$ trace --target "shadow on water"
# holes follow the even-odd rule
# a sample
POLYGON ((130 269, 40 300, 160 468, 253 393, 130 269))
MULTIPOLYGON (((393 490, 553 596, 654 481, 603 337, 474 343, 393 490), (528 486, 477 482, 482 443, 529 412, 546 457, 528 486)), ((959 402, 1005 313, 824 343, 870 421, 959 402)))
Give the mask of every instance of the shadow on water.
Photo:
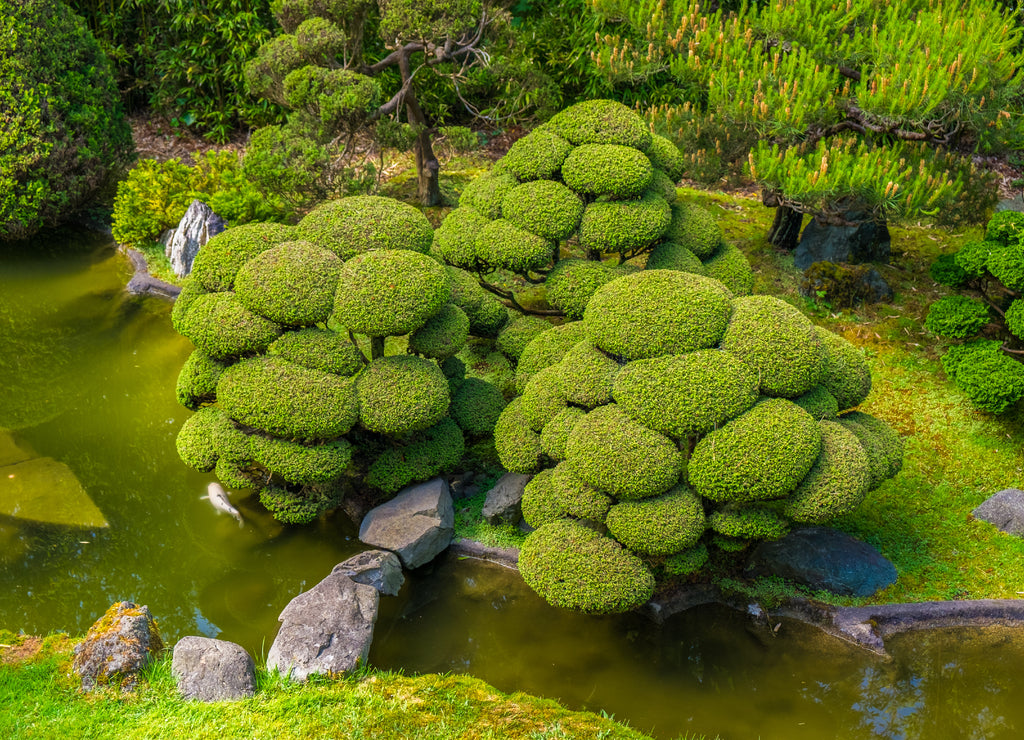
MULTIPOLYGON (((243 528, 200 499, 213 475, 191 472, 177 458, 174 437, 189 413, 174 400, 175 377, 192 347, 170 327, 170 304, 158 298, 129 298, 122 289, 130 269, 107 241, 86 239, 70 254, 54 257, 49 247, 4 253, 0 267, 0 460, 11 449, 66 465, 110 525, 102 529, 65 528, 0 515, 0 626, 39 634, 59 630, 82 634, 112 602, 126 599, 149 605, 169 642, 191 633, 237 641, 257 656, 264 656, 277 630, 277 615, 292 597, 322 579, 335 564, 361 550, 354 526, 341 515, 302 528, 282 528, 251 499, 233 498, 246 519, 243 528)), ((676 616, 660 628, 638 617, 591 618, 553 609, 536 597, 511 570, 451 556, 411 574, 399 597, 383 599, 370 663, 411 672, 470 672, 506 691, 524 691, 559 699, 570 707, 606 711, 661 739, 690 732, 733 738, 1010 738, 1024 728, 1024 706, 1014 694, 1024 650, 1013 631, 920 632, 891 640, 892 661, 883 661, 799 623, 785 621, 777 633, 754 627, 744 615, 722 607, 704 607, 676 616)))

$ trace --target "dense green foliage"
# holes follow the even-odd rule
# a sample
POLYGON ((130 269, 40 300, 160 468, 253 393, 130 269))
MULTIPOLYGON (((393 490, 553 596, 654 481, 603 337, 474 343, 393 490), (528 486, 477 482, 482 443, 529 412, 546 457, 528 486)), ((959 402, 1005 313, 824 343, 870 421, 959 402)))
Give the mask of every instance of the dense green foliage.
POLYGON ((110 68, 97 42, 81 20, 58 0, 1 0, 0 9, 0 117, 5 121, 0 136, 0 241, 27 239, 41 228, 56 226, 85 205, 128 163, 132 155, 131 135, 120 106, 110 68))

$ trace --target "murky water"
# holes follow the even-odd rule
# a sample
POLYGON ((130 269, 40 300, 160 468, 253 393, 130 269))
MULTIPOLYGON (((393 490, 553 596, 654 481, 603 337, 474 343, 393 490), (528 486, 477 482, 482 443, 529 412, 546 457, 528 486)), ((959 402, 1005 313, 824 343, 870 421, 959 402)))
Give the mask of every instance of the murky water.
MULTIPOLYGON (((126 599, 149 605, 169 641, 190 633, 235 640, 260 657, 276 635, 278 613, 293 596, 324 577, 335 563, 362 549, 344 515, 304 528, 281 528, 252 501, 237 501, 247 521, 243 528, 199 499, 213 476, 189 471, 177 458, 173 439, 188 414, 174 399, 174 379, 191 346, 170 328, 169 303, 157 298, 129 298, 122 290, 129 273, 125 263, 104 240, 83 241, 72 255, 52 256, 45 245, 35 252, 0 255, 0 435, 30 453, 68 466, 111 526, 91 531, 35 524, 0 515, 0 626, 38 633, 60 630, 81 634, 114 601, 126 599)), ((506 691, 524 691, 558 699, 569 706, 607 712, 663 739, 689 732, 740 738, 800 740, 804 738, 1017 738, 1024 730, 1020 675, 1024 652, 1019 632, 1000 630, 920 633, 891 640, 892 661, 884 661, 798 623, 784 621, 777 634, 751 624, 744 615, 718 606, 696 609, 657 627, 640 617, 590 618, 550 608, 529 591, 512 571, 451 556, 412 574, 399 597, 383 599, 370 661, 380 667, 473 673, 506 691)))

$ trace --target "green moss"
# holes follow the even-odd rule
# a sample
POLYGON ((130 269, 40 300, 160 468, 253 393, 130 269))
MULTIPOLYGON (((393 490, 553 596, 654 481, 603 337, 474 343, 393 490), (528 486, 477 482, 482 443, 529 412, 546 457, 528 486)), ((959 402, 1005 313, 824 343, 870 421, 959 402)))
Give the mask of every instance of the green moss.
POLYGON ((511 173, 493 171, 478 177, 469 183, 460 195, 459 207, 470 207, 487 219, 492 220, 500 218, 503 200, 508 193, 520 183, 511 173))
POLYGON ((455 355, 465 343, 468 337, 470 325, 468 317, 462 309, 449 302, 428 319, 424 324, 409 335, 408 351, 433 358, 442 359, 455 355))
POLYGON ((313 445, 305 445, 299 442, 262 435, 251 435, 250 442, 253 460, 290 483, 297 484, 306 484, 331 481, 342 476, 351 462, 353 451, 351 443, 344 439, 313 445))
POLYGON ((954 254, 944 254, 937 257, 930 267, 929 272, 931 277, 935 282, 955 288, 960 287, 966 283, 967 279, 967 275, 963 268, 956 262, 956 258, 954 254))
POLYGON ((840 409, 837 400, 828 391, 824 385, 818 385, 799 397, 792 399, 794 403, 802 408, 817 420, 834 420, 838 415, 840 409))
POLYGON ((659 244, 651 251, 645 264, 645 269, 650 270, 662 269, 693 273, 700 275, 705 275, 704 264, 687 248, 671 241, 667 241, 659 244))
POLYGON ((482 288, 476 278, 464 270, 447 266, 446 270, 451 288, 451 302, 460 307, 465 313, 469 321, 469 332, 471 336, 494 338, 508 324, 508 312, 504 305, 491 293, 482 288))
POLYGON ((593 410, 575 425, 566 445, 566 460, 579 477, 599 490, 620 499, 639 499, 664 493, 678 482, 686 467, 685 459, 670 439, 633 421, 616 404, 609 404, 593 410))
POLYGON ((428 256, 405 250, 382 250, 359 254, 346 262, 340 273, 334 307, 336 320, 353 332, 374 337, 402 335, 417 329, 449 302, 451 290, 445 269, 428 256))
POLYGON ((564 313, 569 320, 581 320, 589 300, 599 288, 619 275, 615 269, 601 262, 572 258, 566 258, 558 261, 546 277, 545 286, 549 303, 564 313))
POLYGON ((752 291, 754 280, 754 274, 749 262, 744 254, 739 248, 732 244, 722 240, 717 248, 703 264, 705 276, 721 281, 735 296, 749 295, 752 291))
POLYGON ((358 418, 358 403, 353 380, 297 365, 278 357, 260 357, 241 361, 224 371, 217 386, 218 401, 229 416, 240 423, 276 436, 301 439, 334 439, 349 431, 358 418))
POLYGON ((471 437, 482 437, 492 435, 497 421, 506 405, 505 398, 496 386, 482 379, 470 377, 465 379, 453 395, 449 409, 449 414, 464 432, 471 437))
POLYGON ((539 317, 526 315, 518 317, 507 324, 498 335, 496 342, 497 347, 505 356, 514 361, 518 361, 526 347, 536 336, 552 328, 552 324, 539 317))
POLYGON ((390 198, 375 196, 353 196, 321 204, 308 213, 295 228, 297 237, 334 252, 343 260, 347 261, 356 255, 377 250, 408 250, 425 254, 430 250, 433 239, 433 230, 425 216, 415 207, 390 198))
POLYGON ((989 320, 989 311, 987 305, 978 300, 961 295, 943 297, 932 304, 925 320, 925 327, 937 335, 950 338, 962 339, 974 336, 989 320))
POLYGON ((410 355, 399 355, 374 359, 357 379, 360 424, 368 430, 384 434, 395 435, 427 428, 435 424, 446 414, 450 401, 448 382, 436 362, 410 355))
POLYGON ((585 338, 583 322, 573 322, 554 327, 538 334, 528 343, 521 355, 517 364, 515 383, 518 391, 523 392, 533 375, 543 369, 559 363, 572 347, 585 338))
POLYGON ((964 244, 954 256, 955 264, 960 267, 967 279, 979 278, 985 275, 989 258, 1005 250, 1005 245, 995 241, 969 241, 964 244))
POLYGON ((727 537, 748 540, 764 540, 773 541, 783 538, 789 531, 789 523, 784 517, 772 509, 754 505, 729 507, 711 514, 708 518, 708 525, 711 530, 727 537))
POLYGON ((194 411, 203 403, 214 401, 216 396, 216 385, 221 373, 229 365, 196 350, 190 354, 179 373, 176 383, 176 398, 181 405, 194 411))
POLYGON ((706 434, 751 408, 758 399, 758 379, 750 367, 730 354, 714 349, 636 361, 626 364, 615 379, 612 394, 616 402, 625 414, 638 423, 675 439, 706 434))
POLYGON ((483 264, 493 268, 503 268, 513 272, 523 273, 544 268, 551 264, 557 247, 553 241, 521 229, 506 219, 496 219, 485 226, 477 233, 476 250, 479 261, 483 264))
POLYGON ((266 486, 259 491, 260 503, 279 521, 285 524, 303 525, 313 521, 321 514, 339 505, 341 499, 328 490, 319 490, 315 488, 304 488, 300 491, 293 491, 277 486, 266 486))
POLYGON ((643 605, 654 593, 654 579, 641 560, 624 549, 616 542, 583 525, 567 520, 546 524, 529 535, 520 550, 519 569, 526 584, 552 605, 593 614, 615 613, 629 611, 643 605))
POLYGON ((721 348, 735 355, 759 372, 761 392, 766 395, 793 398, 802 395, 821 382, 825 366, 825 350, 813 324, 796 309, 779 299, 769 296, 747 296, 733 300, 733 313, 721 342, 721 348))
POLYGON ((696 444, 689 462, 689 482, 702 496, 718 503, 734 502, 740 503, 781 498, 795 490, 818 458, 821 447, 821 433, 815 420, 803 409, 784 399, 766 399, 719 429, 710 432, 696 444))
POLYGON ((612 504, 612 499, 581 480, 566 464, 562 463, 554 468, 545 469, 532 478, 524 490, 522 501, 523 518, 531 527, 538 528, 552 522, 567 518, 597 522, 603 522, 612 504))
POLYGON ((678 182, 682 177, 685 169, 685 162, 682 154, 678 146, 668 138, 654 133, 651 138, 651 142, 645 152, 654 166, 660 170, 664 171, 669 179, 674 183, 678 182))
POLYGON ((455 469, 465 453, 465 441, 459 426, 450 418, 444 418, 432 427, 416 434, 413 440, 404 445, 399 445, 385 451, 371 464, 366 477, 366 483, 389 494, 395 493, 411 483, 428 480, 443 472, 455 469))
POLYGON ((871 468, 867 453, 854 433, 838 422, 822 421, 818 423, 822 434, 822 448, 820 456, 800 485, 786 500, 783 513, 796 522, 819 524, 853 512, 860 504, 870 489, 872 481, 871 468))
POLYGON ((658 556, 669 555, 683 551, 695 545, 705 530, 705 518, 701 499, 685 486, 677 486, 663 495, 636 501, 625 501, 611 506, 606 521, 609 534, 631 551, 644 555, 658 556))
POLYGON ((544 427, 540 436, 541 446, 544 453, 550 460, 561 461, 565 459, 567 441, 576 424, 587 414, 583 409, 573 406, 569 406, 559 411, 544 427))
POLYGON ((619 102, 608 100, 589 100, 577 104, 563 110, 551 118, 548 124, 552 130, 576 146, 587 144, 615 144, 647 151, 651 146, 652 136, 645 121, 634 111, 619 102))
POLYGON ((343 263, 334 253, 305 242, 285 242, 269 249, 254 257, 239 269, 235 282, 235 292, 240 303, 252 312, 284 326, 309 326, 326 321, 334 308, 334 297, 343 263))
POLYGON ((558 381, 561 387, 562 394, 569 402, 589 409, 612 401, 612 385, 621 368, 620 364, 585 340, 576 344, 567 352, 558 365, 558 381))
POLYGON ((217 461, 218 455, 212 439, 212 429, 223 413, 218 407, 208 406, 199 409, 196 413, 186 419, 179 431, 176 438, 176 448, 179 456, 186 465, 200 472, 207 472, 212 471, 217 461))
POLYGON ((190 279, 209 292, 220 292, 233 290, 236 274, 247 261, 278 244, 294 240, 296 233, 294 227, 273 223, 254 223, 232 227, 211 238, 197 254, 193 262, 190 279))
POLYGON ((555 365, 544 368, 533 374, 526 386, 521 397, 521 411, 532 429, 539 433, 550 420, 566 407, 566 400, 563 394, 559 380, 559 367, 555 365))
POLYGON ((596 346, 614 356, 630 360, 649 358, 667 354, 678 354, 713 347, 721 341, 731 314, 730 293, 721 283, 694 274, 665 270, 654 270, 634 273, 614 280, 601 287, 590 300, 583 322, 588 339, 596 346))
POLYGON ((671 215, 670 222, 663 233, 665 239, 687 248, 703 261, 710 258, 718 248, 722 238, 722 230, 710 212, 698 205, 682 201, 677 201, 671 205, 671 215))
POLYGON ((850 409, 862 403, 870 393, 872 385, 871 370, 862 351, 840 336, 820 327, 816 327, 816 332, 825 350, 825 362, 821 383, 836 400, 840 411, 850 409))
POLYGON ((616 199, 633 198, 642 195, 651 184, 655 171, 646 155, 634 148, 613 144, 587 144, 575 148, 568 156, 562 166, 562 178, 567 186, 578 193, 594 196, 609 196, 616 199))
POLYGON ((521 181, 547 180, 553 179, 559 172, 563 163, 572 149, 572 145, 566 140, 549 128, 544 127, 536 129, 516 141, 501 160, 501 164, 521 181))
POLYGON ((515 398, 505 407, 494 428, 494 438, 495 448, 502 465, 510 472, 527 474, 536 472, 540 466, 543 453, 539 435, 532 430, 521 410, 521 398, 515 398))
POLYGON ((667 558, 663 563, 664 572, 671 576, 685 577, 699 571, 707 564, 709 557, 707 547, 702 542, 697 545, 667 558))
POLYGON ((672 218, 670 205, 661 196, 647 191, 640 199, 609 201, 596 201, 587 205, 581 220, 578 234, 579 244, 584 249, 606 254, 624 254, 641 252, 664 236, 672 218))
POLYGON ((431 253, 447 264, 465 270, 475 269, 479 263, 476 244, 480 231, 491 221, 472 208, 464 205, 450 212, 445 218, 438 229, 434 232, 431 253))
POLYGON ((276 355, 294 364, 320 371, 345 376, 353 376, 364 367, 365 359, 362 353, 350 340, 347 336, 331 330, 315 328, 309 328, 286 332, 268 347, 267 354, 276 355))
POLYGON ((1024 214, 1010 210, 995 212, 986 225, 985 239, 1008 245, 1019 243, 1024 235, 1024 214))
POLYGON ((557 241, 566 239, 576 231, 584 210, 584 204, 578 195, 564 185, 550 180, 538 180, 525 183, 514 188, 507 194, 502 202, 502 217, 517 227, 544 238, 557 241))
POLYGON ((887 423, 868 414, 856 411, 845 414, 837 420, 840 424, 855 435, 867 454, 871 478, 870 489, 877 488, 881 483, 897 474, 902 467, 903 457, 903 445, 900 436, 887 423))
POLYGON ((282 333, 281 326, 246 309, 238 300, 234 293, 211 293, 197 297, 180 323, 179 332, 191 341, 197 349, 212 358, 220 360, 263 351, 282 333))

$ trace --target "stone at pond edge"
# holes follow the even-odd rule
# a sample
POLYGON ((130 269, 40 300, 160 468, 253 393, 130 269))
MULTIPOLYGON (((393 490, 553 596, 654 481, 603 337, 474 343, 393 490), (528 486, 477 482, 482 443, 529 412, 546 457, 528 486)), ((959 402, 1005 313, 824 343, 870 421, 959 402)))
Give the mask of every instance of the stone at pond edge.
POLYGON ((394 553, 382 550, 372 550, 358 554, 335 566, 332 570, 332 574, 340 574, 350 577, 354 582, 372 586, 382 595, 394 596, 398 594, 405 580, 403 575, 401 563, 394 553))
POLYGON ((194 259, 201 247, 205 245, 209 239, 225 230, 227 223, 207 205, 198 200, 193 200, 170 239, 165 251, 175 275, 185 277, 190 273, 194 259))
POLYGON ((516 525, 522 517, 521 504, 524 488, 531 479, 533 475, 513 473, 509 472, 504 475, 487 494, 482 511, 483 518, 492 526, 498 526, 502 524, 516 525))
POLYGON ((412 569, 427 563, 448 547, 454 533, 454 509, 447 481, 442 478, 434 478, 428 482, 405 488, 391 500, 373 509, 364 517, 360 527, 359 538, 363 543, 395 552, 406 568, 412 569))
POLYGON ((1003 532, 1020 537, 1024 537, 1024 491, 1010 488, 999 491, 974 509, 972 513, 975 518, 988 522, 1003 532))
POLYGON ((760 543, 751 556, 746 569, 748 576, 778 576, 801 584, 815 590, 826 590, 836 594, 861 597, 869 596, 895 582, 897 578, 896 568, 875 549, 845 533, 826 527, 813 526, 795 529, 782 540, 760 543))
POLYGON ((279 617, 281 627, 267 655, 267 667, 298 681, 305 681, 309 675, 349 672, 366 661, 378 612, 379 594, 372 586, 356 583, 346 576, 333 572, 311 589, 295 597, 285 608, 279 617))
POLYGON ((112 605, 102 617, 94 623, 81 643, 75 646, 72 667, 82 680, 82 689, 89 691, 97 685, 116 679, 122 680, 124 686, 130 686, 134 681, 136 674, 151 662, 164 645, 156 624, 146 606, 138 606, 131 602, 119 602, 112 605))
POLYGON ((198 636, 187 636, 178 641, 173 650, 172 669, 179 691, 184 698, 208 702, 246 698, 254 695, 256 684, 254 660, 242 647, 234 643, 198 636))
MULTIPOLYGON (((868 221, 850 226, 838 226, 821 224, 813 218, 804 229, 799 243, 794 251, 794 266, 803 271, 815 262, 824 261, 838 263, 888 262, 890 257, 891 238, 886 225, 868 221)), ((860 214, 851 213, 846 216, 853 222, 860 214)))

